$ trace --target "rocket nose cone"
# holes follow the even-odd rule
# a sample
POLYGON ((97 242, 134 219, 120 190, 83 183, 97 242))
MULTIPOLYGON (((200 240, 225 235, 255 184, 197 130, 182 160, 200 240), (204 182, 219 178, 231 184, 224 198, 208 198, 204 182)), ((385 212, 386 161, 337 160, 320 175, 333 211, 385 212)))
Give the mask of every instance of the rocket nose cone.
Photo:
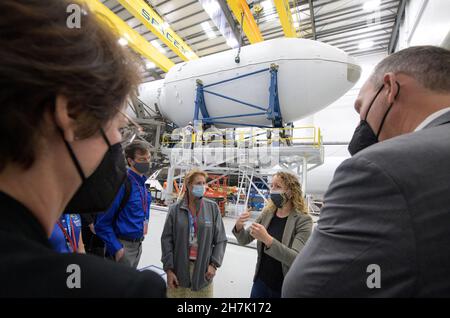
POLYGON ((358 64, 355 58, 348 56, 347 61, 347 81, 352 82, 350 83, 355 84, 359 79, 361 75, 362 71, 362 69, 358 64))

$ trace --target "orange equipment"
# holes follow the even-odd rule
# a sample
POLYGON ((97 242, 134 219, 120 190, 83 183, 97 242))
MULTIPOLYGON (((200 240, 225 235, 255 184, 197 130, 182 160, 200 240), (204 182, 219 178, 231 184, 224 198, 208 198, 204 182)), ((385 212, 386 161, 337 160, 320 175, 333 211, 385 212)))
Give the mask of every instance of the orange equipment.
POLYGON ((224 175, 220 175, 208 174, 208 178, 210 179, 209 184, 205 193, 205 197, 215 201, 218 205, 222 216, 225 216, 225 206, 227 201, 227 197, 229 192, 228 181, 228 176, 224 175))

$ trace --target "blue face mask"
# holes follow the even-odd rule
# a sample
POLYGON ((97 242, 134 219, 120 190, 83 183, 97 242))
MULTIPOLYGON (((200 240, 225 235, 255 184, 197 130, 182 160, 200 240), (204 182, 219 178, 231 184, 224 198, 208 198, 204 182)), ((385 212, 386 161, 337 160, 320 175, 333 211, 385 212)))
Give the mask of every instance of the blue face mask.
POLYGON ((193 185, 192 192, 192 193, 195 197, 199 198, 203 197, 203 196, 205 192, 205 186, 203 185, 193 185))

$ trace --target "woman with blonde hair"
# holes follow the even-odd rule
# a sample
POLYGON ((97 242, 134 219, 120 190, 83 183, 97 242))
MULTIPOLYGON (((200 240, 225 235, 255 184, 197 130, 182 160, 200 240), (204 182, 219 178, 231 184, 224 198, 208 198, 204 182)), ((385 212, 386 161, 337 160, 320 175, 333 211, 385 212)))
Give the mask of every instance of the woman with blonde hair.
POLYGON ((186 174, 184 181, 184 195, 178 202, 170 206, 161 238, 163 269, 167 272, 168 297, 174 298, 205 297, 209 298, 213 297, 213 286, 212 282, 217 270, 221 265, 225 251, 227 240, 223 223, 218 205, 213 201, 204 198, 207 175, 203 170, 193 169, 186 174))
POLYGON ((249 220, 250 214, 247 210, 241 214, 232 231, 240 245, 246 245, 256 239, 258 256, 251 294, 250 298, 280 298, 284 277, 292 263, 307 241, 312 231, 312 220, 307 211, 303 198, 301 186, 296 176, 288 172, 277 172, 272 179, 269 202, 251 226, 244 230, 244 224, 249 220))

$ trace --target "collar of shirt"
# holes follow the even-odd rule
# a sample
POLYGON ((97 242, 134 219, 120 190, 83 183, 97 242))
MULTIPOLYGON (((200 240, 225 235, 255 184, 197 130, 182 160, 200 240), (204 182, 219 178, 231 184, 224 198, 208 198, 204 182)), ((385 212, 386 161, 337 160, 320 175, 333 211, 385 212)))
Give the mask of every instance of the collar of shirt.
POLYGON ((25 237, 48 247, 50 247, 50 243, 48 242, 48 238, 42 226, 29 209, 28 209, 21 203, 10 196, 0 191, 0 231, 12 233, 13 235, 25 237))
POLYGON ((187 196, 186 194, 180 203, 180 208, 185 210, 189 212, 189 206, 187 196))
POLYGON ((426 127, 427 125, 437 118, 450 111, 450 107, 449 107, 442 109, 430 115, 420 124, 417 127, 414 131, 419 131, 426 127))
POLYGON ((130 173, 136 180, 137 181, 141 184, 139 185, 144 185, 147 179, 145 176, 142 176, 133 171, 132 169, 128 168, 129 175, 130 173))
MULTIPOLYGON (((180 203, 180 209, 184 209, 185 210, 189 213, 191 212, 189 205, 188 199, 186 194, 180 203)), ((205 198, 203 197, 199 206, 198 211, 202 210, 204 206, 202 202, 203 202, 205 198), (201 206, 201 210, 200 208, 201 206)))

